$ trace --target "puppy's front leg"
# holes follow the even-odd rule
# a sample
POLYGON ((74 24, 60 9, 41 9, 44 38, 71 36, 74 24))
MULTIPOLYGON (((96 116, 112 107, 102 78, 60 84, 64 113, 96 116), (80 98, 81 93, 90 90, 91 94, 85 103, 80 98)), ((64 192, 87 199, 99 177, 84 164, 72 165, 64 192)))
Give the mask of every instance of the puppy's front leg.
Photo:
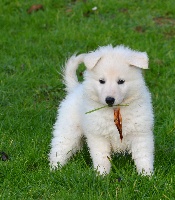
POLYGON ((132 153, 132 157, 134 160, 138 173, 140 173, 144 175, 151 175, 153 172, 154 154, 154 146, 153 135, 151 134, 147 135, 143 134, 145 135, 137 135, 139 136, 134 135, 134 140, 133 138, 131 149, 132 153))
POLYGON ((101 136, 95 135, 88 135, 87 140, 88 145, 90 150, 91 157, 93 161, 94 169, 96 169, 101 175, 104 174, 108 174, 110 172, 111 164, 109 160, 110 156, 110 153, 111 149, 109 140, 101 136))

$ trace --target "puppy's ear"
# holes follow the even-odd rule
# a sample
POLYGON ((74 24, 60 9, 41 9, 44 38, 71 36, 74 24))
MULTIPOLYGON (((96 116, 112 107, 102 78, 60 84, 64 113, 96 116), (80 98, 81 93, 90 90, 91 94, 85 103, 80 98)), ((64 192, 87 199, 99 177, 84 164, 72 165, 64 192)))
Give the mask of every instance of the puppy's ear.
POLYGON ((95 52, 91 52, 93 53, 88 53, 84 58, 84 63, 88 70, 89 69, 90 70, 94 68, 100 60, 101 58, 100 54, 99 54, 95 52))
POLYGON ((130 56, 129 59, 129 63, 131 66, 135 66, 143 69, 148 69, 148 64, 149 60, 147 54, 148 53, 142 52, 133 51, 130 56))

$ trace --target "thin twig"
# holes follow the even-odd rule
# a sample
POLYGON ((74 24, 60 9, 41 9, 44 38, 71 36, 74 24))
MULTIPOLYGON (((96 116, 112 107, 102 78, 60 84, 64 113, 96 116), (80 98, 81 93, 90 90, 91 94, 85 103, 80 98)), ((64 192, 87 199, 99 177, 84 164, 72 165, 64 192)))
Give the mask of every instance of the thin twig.
MULTIPOLYGON (((98 108, 92 110, 85 113, 86 114, 88 114, 99 110, 105 108, 109 107, 110 106, 106 105, 105 106, 98 108)), ((129 104, 123 104, 125 105, 119 104, 117 105, 113 105, 116 106, 129 106, 129 104)))

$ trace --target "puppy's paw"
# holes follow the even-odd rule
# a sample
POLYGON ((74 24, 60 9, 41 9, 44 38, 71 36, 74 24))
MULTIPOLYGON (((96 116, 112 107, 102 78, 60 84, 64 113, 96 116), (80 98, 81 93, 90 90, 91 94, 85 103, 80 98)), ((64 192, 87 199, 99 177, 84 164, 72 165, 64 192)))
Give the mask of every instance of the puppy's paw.
POLYGON ((97 175, 101 175, 104 176, 108 174, 110 172, 106 172, 108 171, 103 167, 105 166, 100 166, 98 165, 95 169, 97 173, 97 175))
POLYGON ((49 166, 50 164, 50 171, 54 171, 58 169, 59 167, 58 163, 50 162, 49 166))
POLYGON ((154 173, 154 171, 150 169, 147 170, 143 169, 140 171, 138 171, 139 174, 143 176, 150 176, 151 177, 154 173))
POLYGON ((153 162, 148 159, 147 159, 141 158, 143 159, 138 159, 134 162, 136 162, 136 165, 138 173, 144 176, 152 176, 153 174, 153 162))
POLYGON ((50 162, 49 166, 50 164, 50 171, 52 171, 61 170, 63 166, 63 164, 62 166, 59 162, 55 163, 57 162, 50 162))

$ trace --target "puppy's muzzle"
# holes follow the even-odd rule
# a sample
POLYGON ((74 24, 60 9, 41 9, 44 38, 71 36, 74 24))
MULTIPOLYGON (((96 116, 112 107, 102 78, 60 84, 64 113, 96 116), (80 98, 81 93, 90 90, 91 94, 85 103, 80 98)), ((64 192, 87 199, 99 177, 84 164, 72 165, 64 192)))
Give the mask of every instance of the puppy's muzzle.
POLYGON ((108 97, 110 96, 106 97, 106 99, 105 100, 108 105, 108 106, 112 107, 115 101, 116 100, 112 97, 108 97))

